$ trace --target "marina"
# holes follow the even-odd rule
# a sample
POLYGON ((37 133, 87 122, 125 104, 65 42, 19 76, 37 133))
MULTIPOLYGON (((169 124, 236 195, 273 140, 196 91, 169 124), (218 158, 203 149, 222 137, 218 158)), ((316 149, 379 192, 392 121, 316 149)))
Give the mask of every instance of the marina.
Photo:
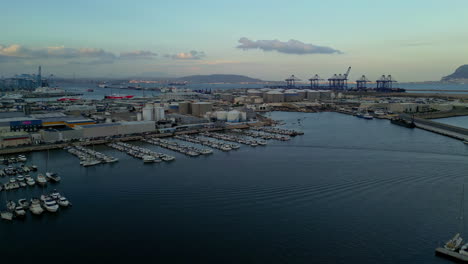
POLYGON ((197 136, 185 135, 179 135, 174 137, 174 138, 185 141, 210 147, 216 149, 224 151, 229 151, 240 148, 238 147, 240 146, 233 144, 223 143, 223 142, 197 136))
POLYGON ((233 129, 232 132, 243 134, 254 138, 260 138, 264 140, 274 140, 287 141, 291 139, 289 136, 274 134, 268 133, 261 131, 254 131, 247 129, 233 129))
POLYGON ((205 132, 200 134, 201 136, 214 138, 217 139, 227 141, 234 142, 247 145, 254 147, 259 146, 264 146, 268 143, 264 140, 256 140, 244 138, 242 138, 238 136, 228 134, 224 134, 212 132, 205 132))
MULTIPOLYGON (((466 145, 456 140, 417 129, 408 129, 377 119, 370 122, 347 115, 332 113, 289 113, 277 112, 271 114, 275 120, 285 120, 279 128, 296 129, 297 118, 307 117, 301 127, 305 134, 300 137, 292 137, 289 141, 269 140, 267 147, 242 147, 236 151, 216 151, 208 158, 190 158, 184 154, 175 151, 176 162, 161 162, 156 166, 147 166, 140 160, 103 144, 86 147, 120 160, 110 165, 82 167, 77 158, 62 149, 26 153, 28 169, 33 163, 39 170, 29 175, 35 178, 38 173, 43 173, 49 156, 48 166, 64 179, 58 185, 50 184, 1 193, 0 210, 6 218, 11 216, 15 221, 1 220, 0 231, 4 234, 3 247, 20 242, 33 257, 49 255, 36 247, 47 236, 59 236, 61 240, 49 240, 48 245, 65 254, 74 255, 84 251, 92 253, 97 246, 119 240, 110 248, 102 247, 97 254, 112 254, 117 250, 123 254, 137 253, 157 258, 162 261, 173 260, 172 252, 182 252, 176 260, 190 263, 201 250, 190 245, 200 245, 230 257, 216 257, 221 262, 262 262, 277 263, 277 259, 285 258, 284 251, 297 252, 297 256, 286 256, 289 261, 305 263, 313 258, 317 263, 448 263, 443 259, 434 256, 435 241, 445 241, 448 233, 455 233, 458 226, 458 211, 447 204, 459 204, 460 184, 468 168, 466 164, 466 145), (56 213, 49 212, 41 205, 42 213, 36 218, 31 210, 26 210, 26 217, 21 218, 6 210, 6 202, 12 200, 18 205, 21 198, 30 203, 34 196, 41 203, 41 194, 52 194, 54 187, 73 204, 73 208, 60 207, 56 213), (132 241, 122 241, 120 237, 160 244, 160 252, 137 245, 132 241), (338 238, 343 255, 328 251, 338 238), (354 254, 361 243, 367 244, 365 256, 354 254), (182 237, 187 244, 183 248, 170 237, 182 237), (263 257, 249 250, 252 246, 268 254, 263 257), (381 245, 373 243, 377 237, 386 236, 381 245), (317 237, 332 236, 330 241, 317 241, 317 237), (232 248, 242 249, 244 253, 232 255, 232 248), (283 234, 279 235, 264 232, 273 229, 283 234), (101 236, 88 239, 98 229, 101 236), (380 255, 383 246, 390 255, 380 255), (310 257, 310 246, 316 249, 310 257), (362 210, 366 210, 366 217, 362 217, 362 210), (407 165, 409 159, 417 161, 407 165), (364 133, 366 137, 354 137, 364 133), (218 242, 224 238, 224 245, 218 242), (121 228, 130 225, 131 229, 121 228)), ((219 140, 198 135, 178 135, 173 139, 200 145, 200 139, 212 142, 219 140)), ((125 143, 159 152, 156 147, 137 140, 125 143)), ((13 257, 24 252, 23 248, 12 247, 4 254, 13 257)), ((21 167, 19 162, 11 167, 21 167)))
POLYGON ((52 213, 56 213, 60 207, 67 207, 72 205, 67 198, 55 190, 47 195, 43 193, 49 182, 53 186, 61 181, 61 177, 57 173, 48 171, 49 155, 47 152, 46 169, 45 173, 38 172, 38 166, 34 165, 26 165, 27 159, 26 155, 18 155, 18 157, 10 157, 8 158, 2 157, 4 166, 0 171, 0 176, 4 178, 8 177, 8 182, 0 184, 0 190, 5 198, 6 204, 6 210, 0 211, 0 218, 9 221, 16 219, 23 219, 29 210, 34 215, 39 215, 46 211, 52 213), (34 193, 38 188, 41 192, 39 199, 34 197, 30 199, 22 198, 15 201, 8 198, 7 192, 15 193, 20 191, 21 188, 27 194, 34 193), (36 177, 32 174, 37 172, 36 177))
POLYGON ((174 151, 184 154, 188 156, 195 157, 201 155, 205 155, 212 154, 213 150, 212 149, 204 148, 198 148, 190 146, 184 144, 180 144, 174 141, 164 140, 166 139, 153 138, 155 139, 147 139, 143 140, 144 142, 155 145, 174 151))
POLYGON ((111 143, 106 145, 110 147, 126 153, 131 156, 135 158, 141 159, 145 163, 158 163, 162 161, 168 162, 175 160, 175 157, 162 153, 152 151, 148 149, 134 145, 122 142, 111 143))
POLYGON ((85 167, 97 165, 103 163, 111 163, 118 162, 118 159, 114 157, 110 156, 104 154, 82 146, 75 146, 73 147, 69 147, 63 148, 80 159, 80 165, 84 166, 85 167))

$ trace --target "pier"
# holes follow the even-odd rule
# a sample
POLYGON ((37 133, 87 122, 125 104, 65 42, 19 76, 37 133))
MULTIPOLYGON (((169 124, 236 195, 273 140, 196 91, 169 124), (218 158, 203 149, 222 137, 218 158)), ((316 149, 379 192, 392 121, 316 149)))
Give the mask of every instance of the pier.
MULTIPOLYGON (((414 122, 417 128, 423 129, 432 132, 446 136, 461 140, 468 140, 468 129, 460 127, 450 125, 421 118, 414 117, 414 122)), ((412 117, 406 114, 400 114, 400 117, 408 121, 411 121, 412 117)))

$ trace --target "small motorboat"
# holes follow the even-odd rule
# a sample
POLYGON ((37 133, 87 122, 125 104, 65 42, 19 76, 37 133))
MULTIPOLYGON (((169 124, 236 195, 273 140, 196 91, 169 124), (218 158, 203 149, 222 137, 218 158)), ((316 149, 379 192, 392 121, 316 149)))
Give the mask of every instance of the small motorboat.
POLYGON ((156 159, 154 156, 148 155, 143 156, 142 158, 145 164, 146 163, 153 163, 157 160, 156 159))
POLYGON ((37 176, 37 180, 36 178, 37 183, 43 186, 47 184, 47 180, 45 176, 43 174, 39 173, 37 176))
POLYGON ((28 176, 29 177, 24 178, 26 179, 26 184, 30 186, 34 186, 36 182, 35 181, 33 178, 28 176))
POLYGON ((48 197, 43 201, 43 205, 45 209, 49 212, 56 213, 59 208, 59 206, 56 201, 51 198, 52 197, 48 197))
POLYGON ((61 179, 61 177, 57 175, 57 173, 46 172, 46 175, 47 179, 48 179, 53 182, 59 182, 61 179))
POLYGON ((10 201, 7 202, 6 206, 9 211, 14 211, 16 207, 16 203, 15 202, 10 200, 10 201))
POLYGON ((373 119, 373 116, 367 113, 363 115, 364 120, 365 119, 369 119, 367 120, 373 119))
POLYGON ((13 214, 12 212, 4 211, 2 212, 0 212, 0 216, 2 219, 11 221, 13 218, 13 214))
POLYGON ((30 167, 31 171, 37 171, 37 169, 38 169, 36 165, 33 165, 30 167))
POLYGON ((61 196, 56 200, 59 205, 63 207, 66 207, 70 205, 70 204, 67 198, 63 196, 61 196))
POLYGON ((40 204, 40 200, 36 198, 32 198, 34 199, 31 199, 31 204, 29 208, 30 210, 33 214, 38 215, 42 214, 44 210, 43 209, 40 204))
POLYGON ((26 211, 24 210, 22 206, 17 206, 14 211, 15 215, 19 217, 24 217, 26 215, 26 211))
POLYGON ((20 206, 24 209, 25 209, 29 208, 30 204, 27 200, 28 199, 19 199, 18 202, 18 206, 20 206))

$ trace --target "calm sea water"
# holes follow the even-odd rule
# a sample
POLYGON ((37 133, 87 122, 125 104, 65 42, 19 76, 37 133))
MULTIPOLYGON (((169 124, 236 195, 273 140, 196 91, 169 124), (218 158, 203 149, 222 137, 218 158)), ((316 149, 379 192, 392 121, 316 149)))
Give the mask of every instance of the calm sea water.
MULTIPOLYGON (((434 255, 434 248, 457 232, 464 231, 459 217, 462 185, 465 181, 468 168, 468 147, 459 141, 417 129, 409 129, 391 124, 386 120, 365 120, 335 113, 292 113, 274 112, 271 117, 285 122, 285 127, 304 130, 305 134, 287 142, 272 142, 266 147, 246 147, 227 153, 216 151, 212 156, 192 158, 144 143, 132 143, 175 155, 177 160, 171 163, 145 165, 138 160, 104 146, 96 146, 96 150, 121 158, 118 163, 87 168, 80 167, 77 158, 63 150, 50 151, 49 167, 62 175, 62 183, 47 188, 57 188, 73 201, 73 207, 60 211, 57 215, 46 214, 37 218, 29 214, 24 221, 0 222, 2 258, 20 262, 25 258, 32 260, 73 260, 84 257, 95 260, 116 261, 149 259, 154 263, 450 263, 434 255)), ((30 198, 43 192, 37 187, 34 193, 24 190, 0 194, 2 207, 6 199, 30 198)), ((28 153, 29 161, 44 168, 47 152, 28 153)))
POLYGON ((443 123, 447 124, 461 127, 466 128, 468 129, 468 116, 460 116, 458 117, 452 117, 446 118, 434 119, 434 121, 443 123))

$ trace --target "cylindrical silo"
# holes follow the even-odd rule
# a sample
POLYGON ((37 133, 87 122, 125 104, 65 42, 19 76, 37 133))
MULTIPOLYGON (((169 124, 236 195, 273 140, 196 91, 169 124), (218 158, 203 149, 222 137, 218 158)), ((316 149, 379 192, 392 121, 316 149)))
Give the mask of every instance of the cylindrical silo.
POLYGON ((151 121, 154 120, 154 105, 149 103, 145 105, 145 106, 142 110, 142 112, 143 120, 147 121, 151 121))
POLYGON ((220 111, 216 112, 216 118, 221 121, 226 121, 227 119, 228 113, 225 111, 220 111))
POLYGON ((238 122, 239 120, 239 115, 240 115, 239 111, 235 110, 231 110, 233 111, 229 111, 227 115, 227 121, 230 122, 238 122))

